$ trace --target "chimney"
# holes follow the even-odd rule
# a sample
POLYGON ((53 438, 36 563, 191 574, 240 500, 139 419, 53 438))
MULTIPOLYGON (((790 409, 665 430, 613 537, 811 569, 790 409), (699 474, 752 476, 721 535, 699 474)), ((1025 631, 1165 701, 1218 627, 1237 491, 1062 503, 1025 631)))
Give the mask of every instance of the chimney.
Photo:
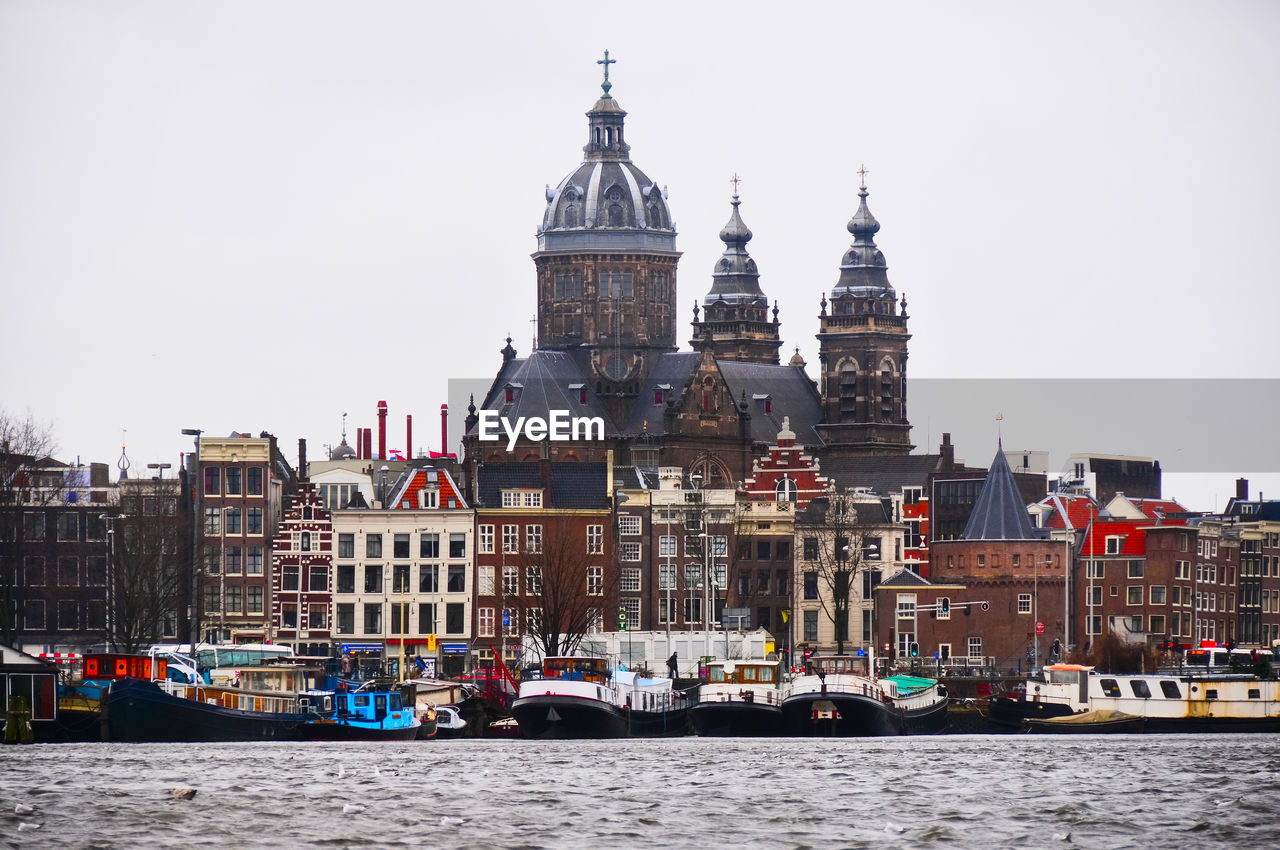
POLYGON ((305 438, 300 438, 298 442, 298 474, 299 482, 304 482, 308 480, 307 457, 307 450, 305 438))
POLYGON ((362 459, 367 460, 372 460, 372 430, 369 428, 362 428, 361 431, 362 459))
POLYGON ((448 404, 442 404, 440 409, 441 421, 441 455, 447 457, 448 453, 448 439, 447 435, 448 425, 448 404))
POLYGON ((1248 501, 1249 487, 1249 483, 1247 478, 1238 478, 1236 481, 1236 493, 1235 498, 1240 501, 1248 501))
POLYGON ((406 414, 406 442, 405 455, 406 459, 411 460, 413 459, 412 445, 412 414, 406 414))
POLYGON ((386 460, 386 430, 388 406, 385 400, 378 401, 378 460, 386 460))
POLYGON ((941 463, 941 467, 944 471, 948 471, 954 468, 954 448, 951 443, 951 434, 945 431, 942 436, 942 443, 940 447, 941 463))

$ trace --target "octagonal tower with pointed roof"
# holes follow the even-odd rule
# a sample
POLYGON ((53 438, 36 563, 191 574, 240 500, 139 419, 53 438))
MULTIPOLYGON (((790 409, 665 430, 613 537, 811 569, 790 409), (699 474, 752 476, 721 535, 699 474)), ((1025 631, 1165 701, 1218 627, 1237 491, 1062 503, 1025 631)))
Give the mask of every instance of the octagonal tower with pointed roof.
POLYGON ((611 95, 606 52, 602 95, 588 113, 588 138, 583 162, 546 193, 547 206, 538 233, 538 250, 533 254, 538 280, 538 348, 577 351, 609 394, 634 395, 655 354, 675 349, 674 313, 678 252, 665 190, 632 163, 624 125, 626 113, 611 95))
POLYGON ((886 259, 873 240, 881 226, 867 206, 868 193, 864 179, 859 191, 860 205, 847 226, 854 240, 842 257, 839 279, 831 291, 831 302, 822 297, 818 338, 824 424, 818 427, 830 451, 837 454, 907 454, 912 448, 906 408, 906 374, 908 333, 905 295, 899 305, 895 291, 888 281, 886 259))

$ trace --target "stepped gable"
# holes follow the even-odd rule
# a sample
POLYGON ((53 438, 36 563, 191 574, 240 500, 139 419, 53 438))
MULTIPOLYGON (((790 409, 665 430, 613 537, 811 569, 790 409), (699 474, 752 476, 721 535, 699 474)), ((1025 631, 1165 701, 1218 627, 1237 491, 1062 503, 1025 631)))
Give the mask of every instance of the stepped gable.
POLYGON ((751 416, 750 435, 753 442, 772 444, 781 428, 783 418, 788 417, 797 441, 808 446, 821 446, 822 441, 815 427, 821 420, 821 401, 814 385, 801 368, 733 360, 718 360, 717 365, 735 402, 747 399, 751 416), (769 410, 764 409, 767 395, 769 410))
POLYGON ((998 448, 962 536, 963 540, 1032 540, 1047 539, 1048 530, 1038 530, 1033 526, 1002 449, 998 448))

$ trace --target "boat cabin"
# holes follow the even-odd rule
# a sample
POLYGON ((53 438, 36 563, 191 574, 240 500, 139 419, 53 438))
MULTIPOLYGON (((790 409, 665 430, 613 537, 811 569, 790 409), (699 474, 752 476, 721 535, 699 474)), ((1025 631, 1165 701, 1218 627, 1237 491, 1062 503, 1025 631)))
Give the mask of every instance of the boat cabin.
POLYGON ((779 683, 780 666, 777 662, 721 661, 710 663, 708 670, 708 682, 713 683, 752 684, 775 685, 779 683))
POLYGON ((340 719, 375 723, 379 723, 390 714, 399 719, 404 707, 402 695, 398 692, 377 691, 369 693, 355 692, 335 694, 336 715, 340 719))
POLYGON ((846 675, 866 675, 866 659, 855 656, 816 656, 809 660, 814 675, 824 676, 833 674, 846 675))
POLYGON ((541 672, 544 679, 562 679, 567 681, 608 682, 612 676, 608 660, 600 658, 572 657, 549 657, 544 660, 541 672))
POLYGON ((118 679, 128 677, 152 681, 165 679, 167 675, 167 663, 165 659, 142 655, 107 653, 85 655, 83 662, 83 679, 89 680, 118 679))
POLYGON ((57 711, 57 669, 53 664, 49 664, 11 647, 0 645, 0 726, 12 697, 22 697, 32 721, 55 720, 57 711))

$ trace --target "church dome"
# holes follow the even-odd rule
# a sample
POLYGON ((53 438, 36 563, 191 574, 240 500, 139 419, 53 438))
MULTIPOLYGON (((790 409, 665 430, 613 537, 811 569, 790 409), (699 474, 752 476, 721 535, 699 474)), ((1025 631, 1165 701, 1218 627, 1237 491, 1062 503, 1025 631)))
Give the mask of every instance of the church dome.
POLYGON ((666 191, 636 166, 630 159, 630 147, 625 140, 625 111, 611 95, 606 66, 603 94, 586 115, 588 119, 588 141, 584 148, 585 160, 552 188, 547 186, 544 216, 538 231, 539 250, 612 250, 675 251, 675 230, 667 204, 666 191))

